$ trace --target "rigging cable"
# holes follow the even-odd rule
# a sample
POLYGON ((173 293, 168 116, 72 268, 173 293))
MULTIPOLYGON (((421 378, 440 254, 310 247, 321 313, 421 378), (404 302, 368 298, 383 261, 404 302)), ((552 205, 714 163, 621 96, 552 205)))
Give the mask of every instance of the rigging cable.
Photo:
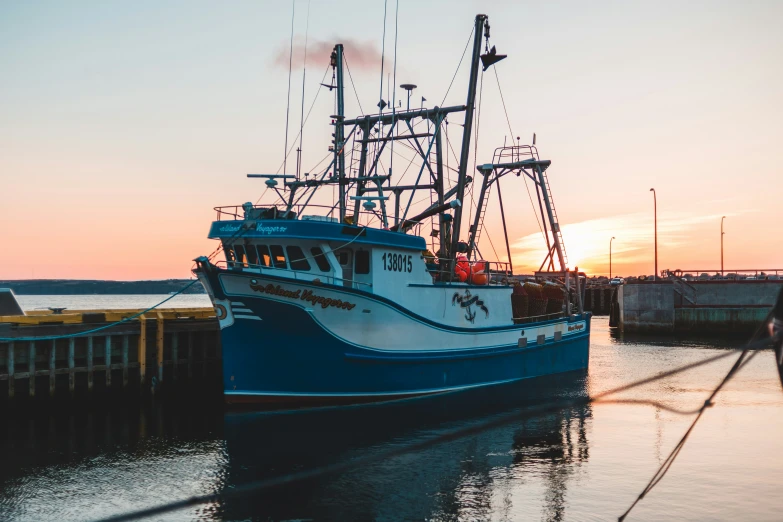
MULTIPOLYGON (((380 80, 379 109, 379 113, 383 113, 383 77, 384 73, 385 53, 385 40, 386 30, 387 8, 388 0, 384 0, 384 11, 383 26, 381 66, 380 75, 380 80)), ((382 123, 381 128, 382 130, 382 123)))
MULTIPOLYGON (((482 433, 489 429, 502 427, 520 419, 552 413, 568 408, 579 407, 602 402, 605 397, 623 392, 724 359, 735 353, 737 349, 728 351, 691 363, 615 388, 599 393, 592 397, 569 398, 562 400, 525 407, 521 410, 497 416, 488 420, 456 428, 437 435, 425 438, 408 445, 393 447, 388 450, 307 470, 298 471, 280 476, 252 482, 226 490, 192 497, 149 508, 105 518, 102 522, 123 522, 170 512, 184 508, 224 500, 235 499, 264 490, 347 471, 354 468, 429 448, 434 445, 482 433)), ((757 351, 767 347, 771 339, 763 339, 744 346, 745 351, 753 350, 757 351)), ((606 402, 616 403, 620 401, 614 400, 606 402)))
POLYGON ((346 69, 348 73, 350 81, 356 97, 359 108, 361 113, 364 114, 364 112, 352 77, 346 56, 344 54, 343 59, 343 60, 346 66, 346 69))
POLYGON ((471 31, 461 58, 456 69, 448 88, 440 105, 442 107, 446 99, 455 80, 460 68, 463 61, 472 38, 472 36, 475 30, 475 25, 473 25, 471 31))
MULTIPOLYGON (((310 116, 316 102, 319 94, 322 90, 318 89, 315 95, 312 103, 304 120, 305 125, 308 121, 310 116)), ((284 169, 285 163, 281 162, 276 172, 278 174, 284 169)), ((330 66, 328 64, 320 83, 324 81, 327 74, 330 66)), ((289 148, 287 152, 286 157, 293 151, 294 145, 292 145, 290 149, 289 148)), ((258 204, 262 197, 259 197, 255 204, 258 204)), ((298 138, 298 136, 294 139, 298 138)))
MULTIPOLYGON (((390 183, 392 173, 394 148, 397 134, 396 119, 396 91, 397 83, 396 85, 397 55, 398 33, 399 0, 396 1, 395 24, 394 55, 393 72, 393 80, 394 84, 392 98, 392 118, 391 122, 393 127, 394 136, 392 138, 391 148, 390 165, 388 173, 390 183)), ((381 205, 385 204, 382 200, 381 205)))
MULTIPOLYGON (((476 129, 474 139, 474 159, 472 172, 475 176, 477 160, 477 152, 480 127, 480 116, 483 93, 483 81, 484 71, 482 70, 480 82, 478 102, 474 116, 475 127, 476 129)), ((470 183, 470 194, 472 206, 469 209, 469 218, 468 223, 470 228, 470 223, 473 221, 472 216, 472 208, 476 206, 474 197, 475 193, 473 189, 475 183, 470 183)), ((478 249, 478 244, 474 246, 478 249)), ((480 211, 477 207, 477 213, 480 211)))
POLYGON ((297 161, 297 181, 299 180, 302 158, 302 142, 303 138, 305 91, 306 73, 307 53, 307 49, 309 33, 310 0, 308 0, 308 4, 306 22, 306 27, 304 51, 302 87, 300 122, 299 143, 299 155, 297 161))
MULTIPOLYGON (((513 147, 514 134, 512 130, 500 83, 496 67, 492 67, 495 74, 498 87, 502 104, 511 136, 512 145, 513 147)), ((523 175, 523 180, 536 221, 540 231, 543 236, 544 231, 535 208, 527 181, 527 175, 523 175)))
POLYGON ((292 61, 293 40, 294 32, 295 8, 295 0, 292 3, 292 16, 290 40, 289 61, 288 88, 286 116, 285 142, 284 149, 284 161, 283 174, 286 174, 286 166, 288 154, 288 141, 289 119, 290 101, 291 83, 292 61))
POLYGON ((169 295, 166 299, 146 309, 128 316, 118 321, 92 329, 69 334, 58 335, 37 337, 0 337, 0 342, 6 343, 23 342, 30 342, 73 338, 91 334, 122 324, 126 323, 143 315, 157 308, 185 291, 199 281, 199 279, 193 279, 181 289, 169 295))

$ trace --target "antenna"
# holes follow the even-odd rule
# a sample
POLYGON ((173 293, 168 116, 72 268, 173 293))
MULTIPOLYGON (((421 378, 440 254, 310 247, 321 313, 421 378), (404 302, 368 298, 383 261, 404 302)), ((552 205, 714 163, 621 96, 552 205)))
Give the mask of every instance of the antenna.
MULTIPOLYGON (((400 87, 401 88, 407 91, 407 110, 410 110, 410 102, 412 91, 418 87, 414 84, 409 84, 405 83, 407 84, 401 84, 400 87)), ((424 100, 424 98, 421 99, 424 100)))

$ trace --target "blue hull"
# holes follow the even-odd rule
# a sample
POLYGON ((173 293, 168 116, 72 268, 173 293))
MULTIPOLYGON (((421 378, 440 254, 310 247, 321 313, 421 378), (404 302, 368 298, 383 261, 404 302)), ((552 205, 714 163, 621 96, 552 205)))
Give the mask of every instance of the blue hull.
MULTIPOLYGON (((583 369, 588 367, 590 318, 587 314, 585 331, 556 340, 550 336, 541 344, 533 343, 523 347, 514 345, 472 350, 439 350, 437 346, 422 352, 391 353, 362 348, 343 341, 330 334, 301 307, 254 297, 242 296, 243 307, 264 320, 250 320, 239 318, 221 332, 222 340, 224 383, 226 398, 229 403, 260 402, 288 403, 382 400, 465 389, 509 382, 583 369)), ((565 323, 566 318, 524 325, 527 330, 538 326, 565 323)))

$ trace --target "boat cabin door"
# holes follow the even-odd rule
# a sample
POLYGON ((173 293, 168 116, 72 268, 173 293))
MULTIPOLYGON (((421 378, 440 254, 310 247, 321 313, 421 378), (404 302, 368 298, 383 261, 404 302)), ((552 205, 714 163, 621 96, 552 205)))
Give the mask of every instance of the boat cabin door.
POLYGON ((349 248, 342 248, 334 251, 336 257, 340 264, 342 270, 343 286, 348 287, 353 287, 353 250, 349 248))

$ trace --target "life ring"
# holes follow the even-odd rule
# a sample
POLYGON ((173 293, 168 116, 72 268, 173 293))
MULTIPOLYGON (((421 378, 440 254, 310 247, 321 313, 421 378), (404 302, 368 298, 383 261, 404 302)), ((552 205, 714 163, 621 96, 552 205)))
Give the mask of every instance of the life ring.
POLYGON ((225 319, 227 316, 227 312, 226 307, 220 304, 215 304, 214 307, 216 315, 216 317, 219 321, 225 319))

